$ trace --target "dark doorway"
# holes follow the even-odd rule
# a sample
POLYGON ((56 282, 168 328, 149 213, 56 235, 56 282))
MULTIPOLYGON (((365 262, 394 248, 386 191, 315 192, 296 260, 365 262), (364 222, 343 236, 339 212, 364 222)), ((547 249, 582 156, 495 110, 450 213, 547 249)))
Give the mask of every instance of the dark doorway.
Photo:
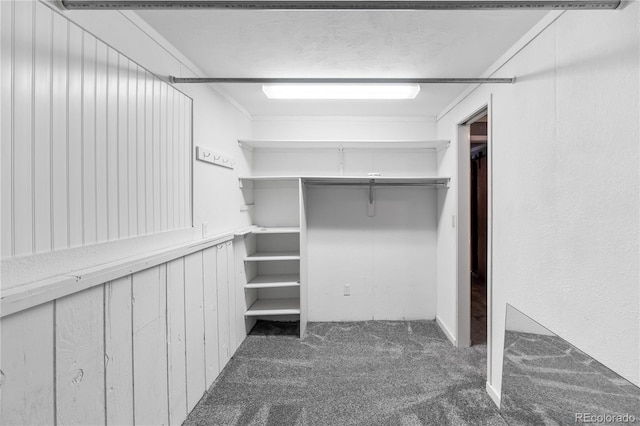
POLYGON ((471 248, 471 281, 471 313, 470 336, 472 345, 486 344, 487 338, 487 195, 487 175, 488 168, 487 149, 488 145, 487 114, 470 124, 470 214, 471 248))

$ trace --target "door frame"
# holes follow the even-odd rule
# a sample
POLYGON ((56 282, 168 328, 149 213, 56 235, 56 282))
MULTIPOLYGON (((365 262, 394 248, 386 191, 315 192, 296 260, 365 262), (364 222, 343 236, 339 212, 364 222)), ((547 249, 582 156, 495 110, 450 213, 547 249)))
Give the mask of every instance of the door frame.
POLYGON ((470 347, 470 294, 471 286, 470 279, 471 251, 470 242, 471 238, 470 213, 470 123, 487 113, 487 244, 487 382, 488 386, 491 377, 492 339, 492 290, 493 264, 492 260, 493 236, 493 142, 492 138, 493 123, 492 99, 490 95, 487 100, 476 105, 464 119, 457 123, 458 173, 457 179, 458 187, 457 260, 457 347, 470 347))

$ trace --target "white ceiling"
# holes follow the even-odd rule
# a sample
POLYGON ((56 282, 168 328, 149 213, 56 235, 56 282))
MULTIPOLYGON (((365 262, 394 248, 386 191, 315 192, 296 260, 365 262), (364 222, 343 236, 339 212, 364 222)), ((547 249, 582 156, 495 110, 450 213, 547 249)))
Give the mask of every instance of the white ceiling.
MULTIPOLYGON (((546 11, 237 11, 191 10, 167 11, 150 10, 136 12, 210 77, 370 77, 381 78, 404 77, 477 77, 545 15, 546 11)), ((283 115, 436 116, 465 89, 465 85, 423 85, 416 100, 400 101, 296 101, 268 100, 258 84, 226 84, 222 86, 225 91, 254 116, 283 115)))

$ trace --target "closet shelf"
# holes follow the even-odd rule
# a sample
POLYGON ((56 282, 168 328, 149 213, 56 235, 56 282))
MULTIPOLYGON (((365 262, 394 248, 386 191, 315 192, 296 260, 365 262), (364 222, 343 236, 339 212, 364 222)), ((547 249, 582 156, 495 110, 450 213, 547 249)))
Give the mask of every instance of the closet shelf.
POLYGON ((300 227, 262 227, 258 226, 250 232, 253 234, 291 234, 300 233, 300 227))
POLYGON ((300 179, 305 183, 312 184, 331 184, 336 185, 340 184, 349 185, 368 185, 373 179, 373 183, 377 185, 429 185, 441 187, 448 187, 450 181, 450 177, 418 176, 304 176, 247 176, 238 178, 242 181, 291 181, 300 179))
POLYGON ((270 274, 268 275, 259 275, 255 277, 245 285, 245 288, 253 288, 257 289, 264 288, 300 287, 300 278, 298 274, 270 274))
POLYGON ((271 261, 294 260, 300 260, 300 252, 290 251, 277 252, 273 252, 257 252, 250 255, 245 258, 245 261, 271 261))
POLYGON ((281 299, 259 299, 254 302, 250 308, 246 311, 245 316, 256 316, 279 315, 300 315, 300 303, 298 298, 283 298, 281 299))
POLYGON ((446 148, 450 145, 450 140, 353 140, 349 141, 313 140, 250 140, 244 139, 238 141, 240 146, 247 149, 305 149, 309 148, 314 149, 322 148, 329 149, 333 148, 337 149, 341 148, 350 149, 433 149, 437 150, 446 148))

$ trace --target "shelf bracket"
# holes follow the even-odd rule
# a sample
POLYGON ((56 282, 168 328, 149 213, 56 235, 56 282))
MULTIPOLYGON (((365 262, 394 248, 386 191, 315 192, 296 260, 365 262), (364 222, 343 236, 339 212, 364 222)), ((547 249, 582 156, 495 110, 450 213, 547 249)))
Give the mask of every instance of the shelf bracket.
POLYGON ((367 213, 368 217, 374 217, 375 215, 375 180, 370 178, 369 183, 369 196, 368 209, 367 213))

